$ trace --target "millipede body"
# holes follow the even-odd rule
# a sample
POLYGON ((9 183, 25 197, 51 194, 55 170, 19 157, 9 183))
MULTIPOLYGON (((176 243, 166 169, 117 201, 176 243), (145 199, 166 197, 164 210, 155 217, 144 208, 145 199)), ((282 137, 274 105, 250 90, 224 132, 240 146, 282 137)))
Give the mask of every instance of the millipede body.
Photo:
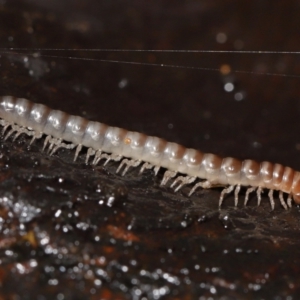
POLYGON ((259 206, 263 189, 268 189, 270 202, 273 210, 275 205, 273 195, 273 190, 278 190, 280 202, 285 209, 292 206, 292 199, 300 205, 300 173, 288 167, 264 161, 260 163, 253 160, 247 160, 241 161, 232 157, 222 158, 213 154, 200 152, 160 138, 126 130, 121 128, 109 126, 99 122, 90 121, 78 116, 74 116, 58 110, 54 110, 42 104, 34 103, 26 99, 3 95, 0 99, 0 123, 3 127, 3 133, 7 132, 5 139, 15 133, 14 140, 23 133, 32 137, 31 143, 36 139, 46 136, 43 148, 49 147, 50 155, 56 152, 59 148, 76 149, 74 161, 83 147, 87 148, 86 164, 93 157, 92 164, 98 164, 100 160, 104 159, 106 164, 111 160, 120 162, 117 172, 123 169, 122 175, 125 175, 129 168, 141 166, 140 173, 147 169, 154 169, 155 175, 161 167, 166 169, 161 184, 165 186, 170 179, 174 180, 171 185, 177 192, 182 186, 196 182, 189 194, 193 194, 198 187, 209 188, 216 186, 225 186, 220 196, 219 206, 221 206, 225 194, 234 191, 236 206, 238 202, 238 196, 241 186, 247 186, 244 204, 247 204, 250 193, 256 191, 259 206), (288 194, 287 204, 284 199, 283 192, 288 194))

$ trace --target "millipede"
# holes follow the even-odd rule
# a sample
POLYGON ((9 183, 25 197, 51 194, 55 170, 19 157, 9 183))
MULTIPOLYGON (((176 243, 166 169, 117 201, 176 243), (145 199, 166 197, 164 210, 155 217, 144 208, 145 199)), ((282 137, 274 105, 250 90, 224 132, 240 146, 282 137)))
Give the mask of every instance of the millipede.
POLYGON ((83 147, 87 148, 85 163, 88 164, 90 160, 93 165, 97 165, 101 160, 105 160, 104 165, 111 161, 119 161, 120 163, 116 171, 124 176, 131 167, 140 167, 140 174, 146 169, 153 169, 156 176, 160 168, 166 169, 161 182, 162 187, 172 180, 171 186, 176 192, 186 185, 195 183, 189 193, 189 197, 199 188, 207 189, 220 186, 224 186, 219 199, 219 208, 221 206, 225 195, 234 191, 234 205, 238 206, 238 196, 242 186, 247 187, 244 203, 246 206, 251 192, 256 192, 259 206, 261 202, 261 196, 263 189, 269 190, 268 195, 272 210, 275 206, 273 191, 279 191, 280 204, 286 209, 292 206, 292 199, 296 204, 300 204, 300 173, 289 167, 265 161, 260 163, 253 160, 240 160, 230 157, 222 158, 214 154, 202 152, 198 150, 187 148, 176 143, 170 142, 158 137, 148 136, 142 133, 129 131, 118 127, 112 127, 102 123, 88 120, 82 117, 71 115, 59 110, 54 110, 42 104, 35 103, 23 98, 17 98, 13 96, 1 96, 0 101, 0 124, 3 128, 4 141, 14 134, 14 140, 22 134, 32 137, 30 144, 45 136, 43 150, 47 148, 51 156, 60 148, 75 149, 74 161, 75 161, 83 147), (284 198, 284 193, 288 194, 286 202, 284 198))

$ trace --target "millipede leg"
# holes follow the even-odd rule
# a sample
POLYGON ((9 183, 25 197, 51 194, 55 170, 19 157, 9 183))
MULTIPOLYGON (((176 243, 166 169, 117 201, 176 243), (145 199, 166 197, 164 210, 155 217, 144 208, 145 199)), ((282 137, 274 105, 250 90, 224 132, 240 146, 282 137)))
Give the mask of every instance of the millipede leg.
POLYGON ((273 190, 270 190, 268 194, 272 210, 274 210, 275 206, 275 202, 273 196, 273 190))
POLYGON ((20 127, 17 131, 15 137, 14 135, 13 141, 14 141, 23 133, 27 133, 29 136, 29 131, 24 128, 25 127, 20 127))
POLYGON ((97 165, 99 161, 101 161, 102 158, 106 159, 106 160, 103 165, 104 167, 107 163, 108 165, 108 163, 111 159, 111 154, 104 153, 102 154, 101 155, 97 161, 97 165))
POLYGON ((195 185, 194 186, 189 193, 189 197, 190 196, 195 192, 198 187, 202 187, 202 182, 200 182, 195 185))
POLYGON ((18 130, 18 126, 14 125, 12 125, 12 129, 8 132, 4 139, 5 140, 7 140, 14 132, 18 130))
POLYGON ((210 188, 211 188, 212 185, 211 182, 207 181, 202 182, 204 181, 197 183, 191 190, 189 193, 189 196, 191 196, 195 191, 198 187, 201 187, 205 189, 210 188))
POLYGON ((76 149, 75 155, 74 158, 74 162, 75 162, 78 156, 78 155, 82 148, 82 146, 83 145, 79 144, 76 149))
POLYGON ((231 185, 228 187, 223 189, 220 196, 219 203, 219 207, 221 207, 223 200, 223 199, 225 195, 225 194, 229 193, 233 191, 234 187, 235 186, 231 185))
POLYGON ((255 187, 251 187, 247 189, 245 197, 244 206, 246 206, 249 199, 249 194, 254 191, 255 191, 256 188, 255 187))
POLYGON ((59 149, 60 145, 62 141, 62 139, 60 139, 52 138, 49 142, 50 144, 48 150, 48 152, 50 156, 59 149), (55 146, 57 147, 54 147, 55 146))
POLYGON ((123 156, 112 154, 102 154, 103 157, 107 158, 107 159, 103 165, 104 166, 106 166, 107 165, 109 161, 113 160, 114 161, 120 161, 123 157, 123 156))
MULTIPOLYGON (((50 152, 49 155, 52 156, 60 147, 60 145, 56 145, 51 152, 49 151, 50 152)), ((49 150, 52 150, 50 148, 49 146, 49 150)))
MULTIPOLYGON (((11 124, 10 123, 2 119, 0 121, 0 125, 4 127, 3 129, 3 131, 6 126, 6 128, 9 127, 11 124)), ((5 132, 1 133, 4 134, 4 133, 5 132)))
POLYGON ((260 187, 258 187, 257 192, 257 197, 258 199, 257 206, 259 206, 261 202, 261 198, 262 188, 260 187))
POLYGON ((241 187, 239 186, 241 185, 237 185, 235 189, 234 195, 235 197, 235 208, 238 204, 238 195, 241 187))
MULTIPOLYGON (((11 124, 9 123, 2 123, 5 124, 2 131, 2 135, 6 134, 5 133, 5 132, 10 125, 11 127, 11 124)), ((1 125, 2 125, 2 124, 1 123, 1 125)))
POLYGON ((52 136, 50 135, 49 135, 45 138, 44 144, 42 150, 43 151, 46 149, 47 145, 51 138, 52 140, 52 136))
POLYGON ((102 151, 101 150, 97 150, 95 154, 94 160, 93 160, 92 164, 95 165, 97 164, 100 159, 102 151))
POLYGON ((33 143, 36 138, 36 136, 34 134, 29 144, 30 145, 33 143))
POLYGON ((62 140, 63 139, 59 139, 53 138, 49 140, 49 143, 48 152, 51 156, 53 154, 50 154, 52 149, 54 148, 52 147, 59 145, 59 144, 62 140))
POLYGON ((35 141, 33 140, 37 139, 41 138, 43 134, 41 133, 43 132, 35 132, 29 144, 30 145, 35 141))
POLYGON ((136 167, 140 165, 141 161, 137 161, 131 160, 129 164, 128 163, 122 174, 123 177, 127 172, 130 167, 136 167))
POLYGON ((13 139, 14 142, 21 134, 24 134, 22 133, 29 135, 27 136, 32 136, 36 135, 36 132, 34 130, 30 130, 25 127, 20 127, 22 126, 18 127, 16 131, 17 131, 15 137, 13 139))
POLYGON ((145 169, 152 169, 153 167, 153 165, 149 163, 148 164, 147 162, 143 164, 140 170, 139 174, 142 174, 143 173, 145 169))
POLYGON ((154 172, 155 176, 156 176, 160 168, 160 166, 155 166, 154 168, 154 172))
POLYGON ((195 181, 196 179, 196 177, 184 176, 180 176, 178 177, 177 177, 171 185, 171 188, 175 186, 177 183, 181 181, 181 185, 180 183, 174 190, 176 192, 180 189, 181 189, 183 185, 189 184, 195 181))
POLYGON ((92 148, 88 148, 86 158, 85 163, 88 164, 89 157, 93 155, 95 155, 96 151, 92 148))
POLYGON ((71 143, 71 144, 62 143, 62 140, 60 139, 53 139, 49 142, 51 142, 51 144, 49 148, 50 151, 54 145, 55 145, 55 146, 51 152, 50 155, 51 156, 60 148, 73 149, 76 145, 71 143))
POLYGON ((292 206, 292 198, 291 194, 288 195, 287 204, 290 209, 292 206))
POLYGON ((166 185, 170 178, 172 178, 176 176, 177 172, 166 170, 168 171, 165 171, 163 178, 160 185, 162 185, 160 186, 166 185))
POLYGON ((28 135, 29 136, 33 136, 33 138, 30 144, 37 138, 41 138, 43 133, 39 132, 38 133, 33 130, 30 130, 25 127, 23 127, 16 125, 12 125, 12 129, 9 132, 5 138, 6 139, 15 131, 16 131, 16 135, 14 136, 13 141, 14 141, 23 133, 28 135))
POLYGON ((130 167, 138 167, 136 166, 140 165, 141 161, 132 160, 128 159, 124 159, 120 164, 117 170, 116 171, 117 174, 121 169, 124 166, 122 165, 126 165, 126 166, 122 174, 123 177, 126 174, 130 167))
POLYGON ((113 154, 109 154, 105 153, 101 154, 101 152, 99 149, 96 153, 93 163, 93 165, 97 165, 101 159, 106 159, 105 163, 102 165, 105 166, 112 160, 115 161, 119 161, 124 157, 122 156, 113 154))
POLYGON ((283 193, 281 190, 279 193, 279 197, 281 205, 283 206, 286 211, 288 208, 284 200, 283 193))

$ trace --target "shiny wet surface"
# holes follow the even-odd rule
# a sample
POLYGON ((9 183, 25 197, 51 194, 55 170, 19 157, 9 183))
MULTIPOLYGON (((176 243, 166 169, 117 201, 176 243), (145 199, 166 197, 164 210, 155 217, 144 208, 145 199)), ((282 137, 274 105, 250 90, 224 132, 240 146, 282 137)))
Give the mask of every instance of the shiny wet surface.
MULTIPOLYGON (((10 139, 0 144, 0 299, 86 299, 296 299, 299 294, 299 206, 286 211, 281 207, 276 193, 276 208, 271 213, 266 191, 261 206, 256 207, 256 197, 252 196, 247 207, 243 207, 244 189, 241 193, 238 208, 233 207, 233 195, 226 197, 222 209, 218 211, 218 201, 221 189, 200 190, 188 199, 189 186, 176 194, 168 187, 160 187, 161 171, 156 178, 150 170, 139 176, 137 170, 132 170, 124 177, 115 174, 117 163, 94 167, 84 165, 85 152, 73 163, 74 151, 62 150, 52 157, 41 151, 43 140, 28 147, 29 140, 24 136, 14 142, 10 139)), ((229 75, 213 72, 64 59, 44 56, 17 55, 15 51, 1 55, 1 95, 8 94, 29 99, 76 115, 156 136, 207 152, 244 159, 268 160, 300 169, 299 150, 299 78, 233 73, 229 75), (226 92, 231 83, 234 88, 232 92, 226 92)), ((42 6, 39 1, 21 1, 18 6, 6 3, 0 5, 1 47, 58 48, 178 49, 251 50, 299 50, 298 21, 299 4, 294 0, 278 4, 270 1, 253 1, 249 4, 242 4, 238 1, 195 1, 173 3, 166 1, 139 2, 49 1, 42 6), (226 34, 226 43, 220 43, 226 34)), ((44 54, 103 59, 147 62, 217 68, 229 64, 231 69, 270 73, 297 74, 299 57, 292 55, 119 53, 51 52, 44 54)))

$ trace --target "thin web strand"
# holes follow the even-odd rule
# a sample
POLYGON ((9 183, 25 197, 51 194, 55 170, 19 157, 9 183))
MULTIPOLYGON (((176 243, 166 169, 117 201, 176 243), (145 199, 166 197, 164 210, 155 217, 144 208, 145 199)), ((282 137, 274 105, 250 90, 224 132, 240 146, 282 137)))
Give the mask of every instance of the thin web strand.
POLYGON ((68 48, 16 48, 10 47, 12 48, 0 48, 0 51, 75 51, 98 52, 149 52, 172 53, 223 53, 246 54, 300 54, 300 51, 280 51, 258 50, 198 50, 164 49, 115 49, 85 48, 80 49, 68 48))
MULTIPOLYGON (((30 56, 36 58, 40 57, 60 59, 65 59, 85 61, 93 61, 107 63, 113 63, 144 66, 161 67, 169 68, 186 69, 192 70, 207 71, 220 72, 220 69, 216 68, 210 68, 190 66, 178 65, 154 63, 145 63, 130 61, 110 60, 104 59, 88 58, 84 58, 69 56, 62 56, 48 55, 33 53, 26 53, 8 52, 0 51, 0 53, 12 55, 24 56, 25 55, 30 56)), ((293 78, 300 78, 300 75, 294 75, 278 73, 266 72, 268 73, 251 71, 237 70, 231 70, 230 73, 235 73, 255 75, 272 76, 277 76, 293 78)))

